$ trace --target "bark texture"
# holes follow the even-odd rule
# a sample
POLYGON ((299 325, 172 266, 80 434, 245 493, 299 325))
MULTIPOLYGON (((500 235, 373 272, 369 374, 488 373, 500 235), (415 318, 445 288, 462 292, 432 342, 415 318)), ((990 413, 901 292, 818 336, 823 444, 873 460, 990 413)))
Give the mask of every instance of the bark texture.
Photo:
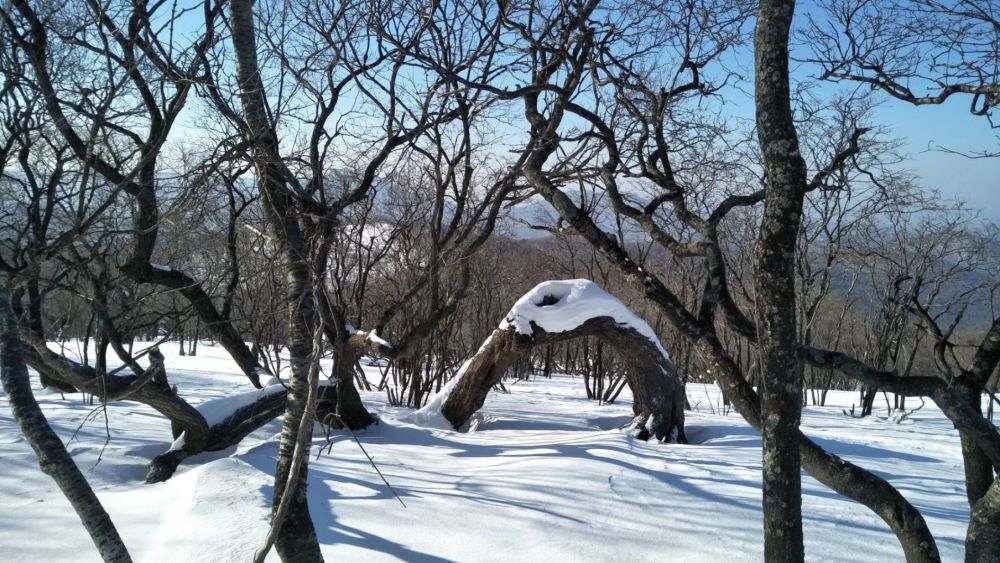
POLYGON ((983 497, 977 501, 972 510, 966 540, 966 563, 973 563, 1000 562, 1000 518, 1000 480, 996 480, 983 497))
MULTIPOLYGON (((981 399, 983 390, 987 389, 991 377, 1000 361, 1000 318, 996 318, 977 349, 970 367, 958 383, 957 390, 975 410, 975 413, 982 417, 981 399)), ((1000 467, 996 456, 989 453, 989 442, 982 439, 974 433, 963 431, 960 432, 965 470, 967 494, 970 505, 974 508, 976 503, 986 496, 994 481, 995 469, 1000 467)))
POLYGON ((103 559, 110 562, 130 562, 131 558, 111 519, 59 438, 49 425, 32 393, 27 368, 21 356, 22 343, 19 338, 17 326, 6 294, 0 289, 0 378, 11 408, 14 419, 38 457, 41 470, 53 479, 76 512, 103 559))
POLYGON ((544 346, 579 337, 598 336, 614 348, 627 365, 626 379, 634 397, 633 408, 635 417, 629 426, 637 437, 644 440, 654 436, 658 440, 686 443, 684 428, 684 390, 672 362, 662 354, 657 346, 633 328, 618 323, 610 317, 597 317, 587 321, 572 331, 550 333, 534 325, 532 335, 518 333, 513 327, 495 330, 485 345, 470 360, 442 407, 442 414, 456 429, 465 424, 474 413, 482 407, 489 392, 500 381, 507 369, 535 346, 544 346))
POLYGON ((286 296, 289 319, 288 345, 290 353, 291 369, 275 477, 275 486, 272 510, 275 514, 289 481, 290 472, 294 471, 294 495, 275 542, 276 549, 283 561, 323 561, 307 502, 307 484, 308 462, 292 464, 300 426, 306 416, 306 405, 310 387, 309 369, 314 360, 312 340, 318 326, 314 296, 314 282, 307 242, 298 219, 300 215, 288 190, 280 162, 276 130, 269 118, 262 79, 257 60, 257 47, 252 0, 230 0, 230 20, 237 78, 246 126, 244 133, 251 146, 256 175, 263 195, 265 214, 275 240, 280 241, 286 280, 286 296))
POLYGON ((795 5, 794 0, 762 0, 759 6, 755 35, 755 95, 757 130, 767 176, 764 212, 758 239, 755 277, 763 408, 763 503, 765 538, 765 560, 770 561, 803 561, 804 553, 801 520, 801 472, 798 432, 801 416, 802 373, 796 350, 795 281, 794 256, 807 181, 805 164, 801 155, 791 107, 788 66, 788 41, 795 5))
MULTIPOLYGON (((994 468, 989 457, 977 443, 977 435, 968 431, 960 430, 960 437, 963 457, 967 499, 970 507, 974 507, 976 503, 986 495, 994 480, 994 468)), ((955 392, 961 396, 975 412, 973 416, 983 417, 981 402, 982 393, 978 387, 965 381, 961 381, 955 385, 955 392)))
MULTIPOLYGON (((1000 561, 1000 478, 994 479, 995 469, 1000 468, 990 446, 991 441, 983 439, 972 432, 961 432, 967 488, 967 494, 972 507, 966 541, 966 561, 970 563, 982 561, 1000 561)), ((957 387, 965 394, 979 416, 976 422, 986 422, 990 431, 989 438, 995 438, 995 427, 983 418, 980 404, 981 394, 1000 361, 1000 318, 995 320, 978 348, 969 371, 957 387)))

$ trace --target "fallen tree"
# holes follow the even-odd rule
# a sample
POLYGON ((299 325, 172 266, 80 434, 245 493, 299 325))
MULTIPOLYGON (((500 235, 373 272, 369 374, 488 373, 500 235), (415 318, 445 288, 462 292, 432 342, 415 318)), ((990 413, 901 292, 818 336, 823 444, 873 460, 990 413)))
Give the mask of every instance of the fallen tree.
MULTIPOLYGON (((100 373, 94 368, 63 357, 48 349, 44 342, 22 337, 25 361, 40 374, 80 392, 92 394, 105 404, 126 399, 148 405, 164 415, 171 423, 173 443, 167 451, 154 458, 148 466, 146 483, 162 482, 170 478, 184 459, 203 452, 218 451, 236 445, 249 434, 283 412, 288 390, 279 380, 273 379, 261 389, 229 396, 194 407, 185 401, 168 382, 162 354, 155 347, 148 352, 149 366, 143 370, 132 357, 122 358, 134 373, 127 375, 100 373)), ((337 427, 337 396, 335 384, 321 385, 317 420, 337 427)))
POLYGON ((684 424, 684 390, 673 364, 651 328, 620 301, 589 280, 544 281, 523 296, 513 307, 499 326, 486 340, 475 355, 466 361, 451 382, 418 413, 418 420, 441 415, 456 429, 462 427, 483 404, 489 392, 501 379, 510 366, 536 346, 544 346, 572 339, 590 336, 600 337, 617 351, 627 367, 626 380, 633 394, 633 420, 626 426, 637 438, 685 443, 684 424))

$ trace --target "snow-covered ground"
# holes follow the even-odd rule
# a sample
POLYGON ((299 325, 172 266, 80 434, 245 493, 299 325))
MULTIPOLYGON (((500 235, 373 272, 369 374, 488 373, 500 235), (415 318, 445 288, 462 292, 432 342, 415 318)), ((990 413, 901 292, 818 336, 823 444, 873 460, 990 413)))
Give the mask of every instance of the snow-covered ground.
MULTIPOLYGON (((400 506, 350 437, 335 434, 329 447, 317 426, 310 469, 310 505, 328 561, 761 561, 760 438, 737 414, 721 415, 717 388, 693 384, 687 391, 697 410, 686 415, 690 446, 638 442, 615 429, 631 419, 628 396, 603 407, 585 399, 580 378, 564 377, 516 383, 509 394, 493 393, 478 416, 475 432, 462 433, 421 427, 408 422, 410 411, 387 406, 382 393, 362 393, 366 403, 382 421, 358 436, 407 507, 400 506)), ((95 466, 106 438, 104 413, 58 393, 37 392, 45 412, 110 513, 136 561, 247 561, 266 533, 280 420, 270 422, 233 449, 187 459, 170 481, 149 486, 142 482, 147 462, 171 444, 169 422, 149 408, 132 402, 115 403, 106 411, 111 440, 95 466)), ((824 447, 885 477, 924 513, 945 561, 961 561, 967 516, 957 432, 931 403, 898 424, 886 419, 884 401, 874 418, 850 419, 840 410, 858 400, 855 393, 832 393, 828 408, 807 407, 803 428, 824 447)), ((3 561, 98 561, 97 554, 76 517, 51 480, 38 470, 36 458, 12 421, 5 397, 0 393, 0 556, 3 561)), ((806 476, 803 486, 807 558, 816 561, 903 561, 896 539, 878 517, 806 476)), ((186 399, 195 404, 251 389, 221 348, 199 345, 198 357, 179 357, 170 345, 164 347, 169 376, 186 399)))

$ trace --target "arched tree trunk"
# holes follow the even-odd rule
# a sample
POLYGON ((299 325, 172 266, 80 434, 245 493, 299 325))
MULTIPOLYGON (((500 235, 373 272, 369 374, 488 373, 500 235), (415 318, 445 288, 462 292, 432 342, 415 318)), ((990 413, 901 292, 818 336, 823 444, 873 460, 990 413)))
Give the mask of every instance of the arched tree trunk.
POLYGON ((673 364, 648 325, 629 311, 625 305, 589 280, 545 281, 520 299, 497 330, 493 332, 476 354, 465 363, 455 378, 422 412, 438 410, 454 428, 461 427, 482 406, 489 391, 512 365, 536 346, 546 346, 575 338, 597 336, 616 350, 627 367, 626 378, 634 397, 633 409, 635 417, 629 426, 638 438, 647 439, 652 436, 662 441, 686 442, 684 431, 684 390, 673 364))
POLYGON ((456 428, 463 426, 475 412, 481 408, 490 389, 499 382, 508 368, 533 348, 575 338, 597 336, 613 346, 627 366, 626 378, 634 397, 633 410, 635 417, 629 426, 638 438, 647 439, 654 435, 658 440, 686 443, 684 431, 683 388, 670 360, 660 354, 655 345, 631 327, 621 325, 609 317, 598 317, 589 320, 574 330, 556 333, 550 333, 538 327, 529 335, 519 333, 513 327, 495 330, 477 354, 468 362, 455 385, 445 391, 449 393, 441 408, 441 413, 456 428))

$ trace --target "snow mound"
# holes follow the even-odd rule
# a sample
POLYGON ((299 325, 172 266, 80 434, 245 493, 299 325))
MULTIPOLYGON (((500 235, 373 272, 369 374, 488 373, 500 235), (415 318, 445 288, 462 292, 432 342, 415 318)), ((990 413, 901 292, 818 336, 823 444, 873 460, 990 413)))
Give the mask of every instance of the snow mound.
POLYGON ((550 333, 566 332, 575 329, 591 319, 601 317, 610 317, 620 324, 634 329, 657 345, 664 357, 670 358, 652 328, 618 299, 607 292, 591 280, 581 279, 544 281, 518 299, 499 327, 501 329, 514 328, 518 333, 529 335, 533 332, 532 323, 550 333))

